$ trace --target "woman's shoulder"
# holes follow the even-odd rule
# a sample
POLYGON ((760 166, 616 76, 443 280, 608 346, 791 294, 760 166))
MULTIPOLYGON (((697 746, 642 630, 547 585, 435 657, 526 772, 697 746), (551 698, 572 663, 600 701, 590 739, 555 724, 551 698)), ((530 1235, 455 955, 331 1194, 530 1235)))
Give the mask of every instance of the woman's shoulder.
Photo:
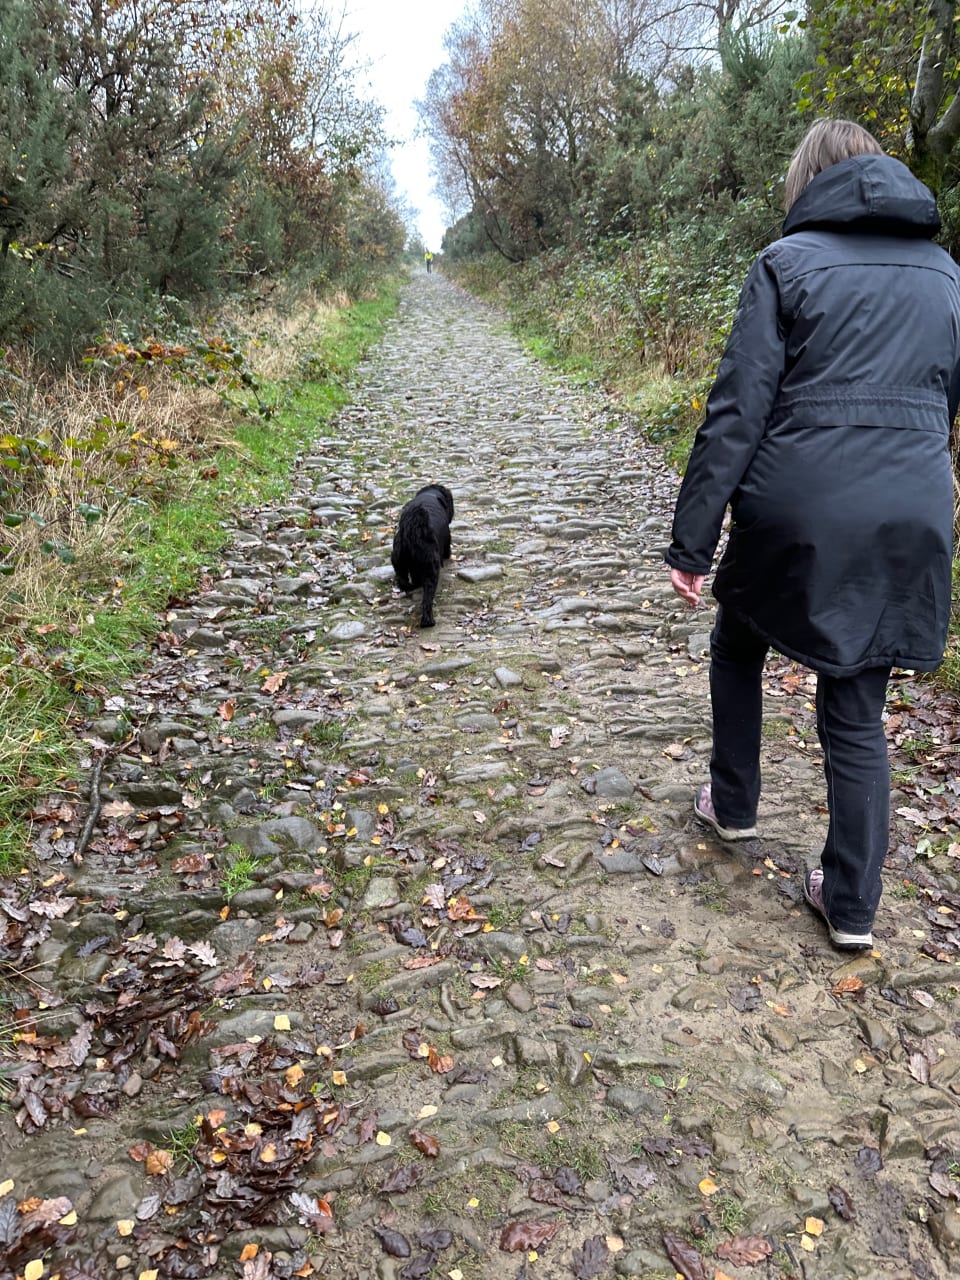
POLYGON ((846 261, 867 266, 871 260, 889 262, 895 259, 904 265, 918 265, 936 269, 960 282, 960 266, 942 246, 925 237, 880 236, 854 231, 840 231, 824 228, 808 228, 779 238, 765 247, 758 256, 757 263, 775 271, 778 276, 787 277, 829 265, 843 265, 846 261))

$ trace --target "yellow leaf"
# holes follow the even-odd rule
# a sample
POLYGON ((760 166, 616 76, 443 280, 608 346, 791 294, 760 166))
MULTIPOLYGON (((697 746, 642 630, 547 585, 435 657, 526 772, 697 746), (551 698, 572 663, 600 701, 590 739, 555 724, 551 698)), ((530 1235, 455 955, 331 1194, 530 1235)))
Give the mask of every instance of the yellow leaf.
POLYGON ((256 1122, 249 1122, 244 1127, 244 1132, 245 1136, 252 1137, 260 1136, 262 1133, 262 1126, 256 1122))
POLYGON ((389 813, 389 806, 385 803, 380 803, 377 807, 377 812, 382 816, 383 816, 389 813))
POLYGON ((621 1237, 613 1235, 607 1235, 604 1240, 610 1253, 615 1253, 620 1252, 625 1246, 624 1241, 621 1237))
POLYGON ((260 1158, 263 1163, 274 1163, 277 1157, 277 1147, 272 1143, 265 1144, 260 1153, 260 1158))
POLYGON ((119 1234, 124 1237, 128 1236, 133 1232, 135 1225, 134 1220, 119 1220, 116 1225, 119 1234))
POLYGON ((59 1220, 60 1225, 71 1226, 76 1225, 78 1218, 76 1210, 72 1210, 59 1220))
POLYGON ((392 1142, 391 1136, 383 1130, 377 1132, 375 1139, 376 1144, 383 1147, 390 1146, 392 1142))
POLYGON ((471 1208, 475 1208, 479 1206, 479 1199, 475 1197, 471 1197, 467 1202, 467 1206, 471 1208))
POLYGON ((172 452, 177 450, 179 446, 177 441, 169 438, 162 438, 159 442, 160 449, 165 452, 172 452))
POLYGON ((24 1280, 40 1280, 44 1273, 44 1265, 42 1260, 36 1259, 27 1263, 24 1270, 24 1280))
POLYGON ((11 1178, 0 1182, 0 1196, 4 1196, 11 1192, 14 1188, 15 1184, 11 1178))
POLYGON ((528 1261, 533 1262, 537 1261, 539 1256, 538 1252, 535 1250, 530 1250, 527 1255, 528 1261))
POLYGON ((274 1029, 278 1031, 291 1031, 291 1026, 290 1021, 288 1016, 284 1014, 277 1014, 274 1019, 274 1029))
POLYGON ((148 1269, 139 1273, 138 1280, 158 1280, 159 1273, 157 1269, 148 1269))
POLYGON ((332 1082, 335 1086, 342 1087, 346 1086, 348 1083, 348 1079, 346 1073, 342 1070, 335 1070, 332 1074, 332 1082))
POLYGON ((805 1223, 805 1228, 806 1233, 817 1238, 823 1233, 825 1225, 823 1221, 816 1217, 811 1216, 806 1218, 805 1223))
POLYGON ((556 1120, 549 1120, 546 1125, 547 1130, 552 1134, 558 1133, 561 1126, 556 1120))
POLYGON ((807 1234, 802 1234, 800 1242, 801 1248, 808 1252, 814 1252, 816 1248, 816 1241, 807 1234))
POLYGON ((245 1245, 241 1252, 239 1262, 245 1262, 256 1257, 259 1251, 259 1245, 251 1242, 245 1245))
POLYGON ((698 1188, 703 1196, 711 1196, 717 1193, 720 1188, 711 1177, 705 1177, 698 1183, 698 1188))
POLYGON ((284 1073, 284 1078, 288 1087, 295 1088, 302 1080, 305 1074, 303 1068, 298 1064, 292 1064, 284 1073))
POLYGON ((417 1115, 417 1119, 423 1119, 431 1117, 437 1114, 439 1108, 433 1104, 423 1105, 417 1115))

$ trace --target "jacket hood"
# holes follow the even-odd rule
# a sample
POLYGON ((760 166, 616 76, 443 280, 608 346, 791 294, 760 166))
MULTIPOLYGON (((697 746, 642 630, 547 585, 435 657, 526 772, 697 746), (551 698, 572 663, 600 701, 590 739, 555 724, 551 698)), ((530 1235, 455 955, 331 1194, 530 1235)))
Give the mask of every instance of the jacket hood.
POLYGON ((783 227, 784 235, 812 228, 855 228, 861 231, 931 238, 940 230, 941 223, 933 193, 912 174, 904 164, 892 157, 878 154, 869 154, 854 157, 831 166, 817 175, 800 194, 788 214, 783 227))

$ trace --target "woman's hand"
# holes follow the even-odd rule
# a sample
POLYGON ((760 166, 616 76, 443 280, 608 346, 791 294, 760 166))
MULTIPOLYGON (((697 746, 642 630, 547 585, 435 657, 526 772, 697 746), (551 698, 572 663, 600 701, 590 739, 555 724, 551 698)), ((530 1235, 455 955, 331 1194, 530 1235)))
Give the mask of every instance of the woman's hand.
POLYGON ((671 569, 671 583, 676 594, 693 608, 697 607, 700 601, 700 597, 706 575, 699 575, 676 569, 671 569))

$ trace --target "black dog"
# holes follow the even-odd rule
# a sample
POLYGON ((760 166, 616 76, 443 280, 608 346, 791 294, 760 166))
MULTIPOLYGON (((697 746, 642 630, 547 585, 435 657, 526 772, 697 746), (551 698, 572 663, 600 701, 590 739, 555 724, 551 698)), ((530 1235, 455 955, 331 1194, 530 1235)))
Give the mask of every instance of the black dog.
POLYGON ((433 602, 443 561, 451 555, 450 522, 455 514, 451 492, 441 484, 423 486, 401 510, 394 538, 391 559, 399 589, 408 594, 417 587, 423 587, 421 627, 434 627, 433 602))

